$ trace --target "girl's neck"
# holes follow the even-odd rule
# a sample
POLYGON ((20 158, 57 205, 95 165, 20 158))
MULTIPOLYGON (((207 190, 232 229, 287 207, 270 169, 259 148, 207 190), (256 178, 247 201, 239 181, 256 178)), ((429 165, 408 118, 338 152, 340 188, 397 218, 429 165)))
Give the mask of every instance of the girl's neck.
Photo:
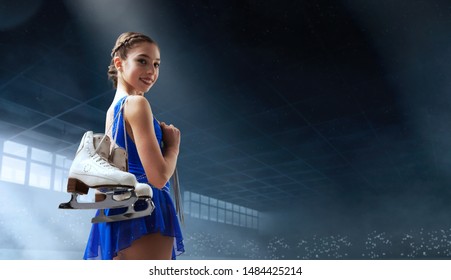
POLYGON ((113 102, 112 101, 112 106, 117 103, 120 99, 126 96, 135 95, 136 95, 136 93, 130 92, 128 92, 126 88, 122 83, 118 83, 116 91, 113 102))
POLYGON ((115 99, 114 97, 115 101, 117 99, 123 98, 122 97, 130 95, 122 86, 118 85, 117 90, 116 88, 115 99))
POLYGON ((134 90, 130 89, 130 87, 129 87, 119 80, 118 81, 116 95, 121 95, 121 97, 128 95, 143 95, 143 93, 137 92, 134 90))

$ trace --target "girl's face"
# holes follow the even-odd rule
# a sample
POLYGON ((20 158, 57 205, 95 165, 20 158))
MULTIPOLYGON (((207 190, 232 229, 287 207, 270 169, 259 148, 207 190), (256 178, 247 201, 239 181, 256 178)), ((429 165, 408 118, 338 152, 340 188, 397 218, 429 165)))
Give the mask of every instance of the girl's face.
POLYGON ((160 53, 158 48, 155 44, 147 42, 141 42, 136 44, 130 49, 128 50, 127 57, 124 61, 119 58, 118 57, 116 66, 120 74, 118 78, 118 83, 125 87, 126 92, 130 94, 135 94, 142 95, 151 89, 157 80, 159 75, 160 57, 160 53))

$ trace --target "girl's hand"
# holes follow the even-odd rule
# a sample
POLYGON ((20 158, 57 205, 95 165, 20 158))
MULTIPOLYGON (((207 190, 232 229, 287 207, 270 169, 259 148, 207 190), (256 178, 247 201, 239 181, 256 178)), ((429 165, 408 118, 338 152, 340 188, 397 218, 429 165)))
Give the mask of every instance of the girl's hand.
POLYGON ((171 124, 169 125, 161 121, 160 125, 162 132, 163 136, 164 148, 167 149, 173 149, 178 153, 179 149, 181 136, 180 135, 180 130, 171 124))

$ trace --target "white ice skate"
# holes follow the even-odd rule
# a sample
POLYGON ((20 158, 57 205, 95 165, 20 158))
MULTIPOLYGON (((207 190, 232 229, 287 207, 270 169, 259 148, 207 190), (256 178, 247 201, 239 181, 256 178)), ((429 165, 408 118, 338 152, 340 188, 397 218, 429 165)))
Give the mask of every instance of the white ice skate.
MULTIPOLYGON (((101 209, 101 215, 93 218, 92 222, 116 221, 150 215, 153 209, 153 204, 151 201, 152 193, 150 187, 146 184, 142 184, 137 181, 134 175, 118 168, 111 162, 109 162, 110 154, 110 141, 108 136, 103 136, 99 142, 99 134, 94 135, 92 131, 87 131, 83 137, 69 172, 67 191, 72 194, 70 202, 60 204, 59 208, 64 209, 101 209), (96 199, 96 202, 88 203, 78 203, 77 196, 87 194, 90 188, 95 189, 102 194, 103 199, 96 199), (103 215, 103 209, 127 207, 128 211, 124 214, 113 216, 107 216, 103 215), (145 210, 136 212, 134 209, 134 204, 139 199, 147 200, 148 206, 145 210), (147 188, 151 191, 141 191, 147 188), (135 191, 139 189, 141 190, 139 194, 135 191), (138 195, 142 196, 140 199, 138 195)), ((126 152, 118 151, 112 154, 119 166, 126 169, 126 152)))

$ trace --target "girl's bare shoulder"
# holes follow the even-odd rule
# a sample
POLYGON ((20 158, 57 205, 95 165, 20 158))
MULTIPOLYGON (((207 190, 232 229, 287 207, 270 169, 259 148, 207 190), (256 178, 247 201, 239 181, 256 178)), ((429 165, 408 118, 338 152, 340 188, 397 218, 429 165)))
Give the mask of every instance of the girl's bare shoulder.
POLYGON ((140 107, 149 107, 150 109, 150 104, 147 99, 143 96, 137 95, 132 95, 128 97, 126 102, 130 105, 135 106, 139 108, 140 107))
POLYGON ((128 97, 124 108, 125 110, 125 114, 127 118, 140 118, 144 117, 145 118, 149 117, 153 115, 151 109, 150 104, 146 98, 142 96, 138 96, 134 95, 128 97))

